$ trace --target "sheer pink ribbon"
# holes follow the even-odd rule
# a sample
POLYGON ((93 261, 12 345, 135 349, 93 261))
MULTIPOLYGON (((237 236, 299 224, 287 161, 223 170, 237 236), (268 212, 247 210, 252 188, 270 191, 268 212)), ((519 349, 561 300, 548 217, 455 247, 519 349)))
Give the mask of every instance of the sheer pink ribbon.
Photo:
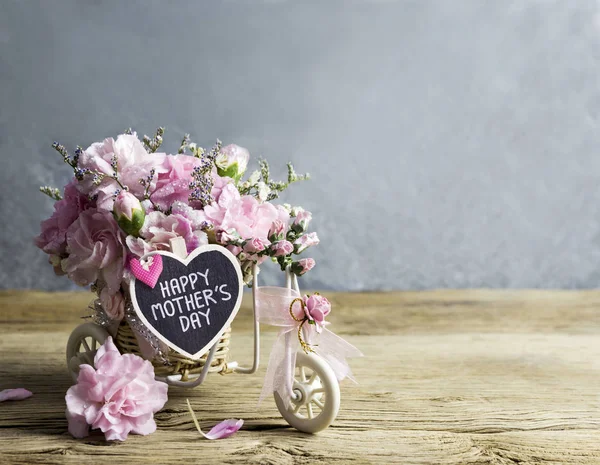
MULTIPOLYGON (((300 294, 293 289, 278 287, 258 287, 256 299, 257 315, 260 322, 280 328, 271 352, 264 383, 259 402, 272 393, 277 392, 287 406, 290 401, 296 361, 296 354, 300 347, 298 331, 301 322, 294 320, 290 313, 290 305, 294 299, 299 298, 300 294)), ((303 339, 309 344, 312 350, 329 364, 339 381, 346 377, 356 383, 346 359, 364 355, 359 350, 324 327, 318 334, 314 325, 304 324, 302 330, 303 339)))

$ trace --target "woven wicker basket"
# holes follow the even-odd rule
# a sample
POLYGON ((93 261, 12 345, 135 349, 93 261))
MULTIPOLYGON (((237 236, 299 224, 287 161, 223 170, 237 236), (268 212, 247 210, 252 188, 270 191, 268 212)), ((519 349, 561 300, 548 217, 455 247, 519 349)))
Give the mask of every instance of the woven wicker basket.
MULTIPOLYGON (((155 369, 156 376, 165 377, 171 375, 181 375, 181 381, 187 381, 190 375, 199 374, 205 365, 208 353, 204 354, 200 359, 196 360, 190 359, 169 348, 168 359, 171 365, 166 365, 159 360, 155 359, 151 361, 155 369)), ((115 342, 121 353, 131 353, 141 356, 141 352, 135 334, 126 320, 122 320, 119 326, 115 342)), ((231 329, 229 326, 222 336, 219 342, 208 372, 215 372, 224 373, 227 368, 226 362, 229 349, 229 344, 231 333, 231 329)))

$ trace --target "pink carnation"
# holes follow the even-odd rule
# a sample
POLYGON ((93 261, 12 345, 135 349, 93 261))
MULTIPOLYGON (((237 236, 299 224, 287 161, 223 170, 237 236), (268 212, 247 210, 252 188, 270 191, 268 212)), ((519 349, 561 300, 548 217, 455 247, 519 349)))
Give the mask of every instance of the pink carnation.
POLYGON ((126 253, 124 236, 111 212, 89 209, 82 212, 77 219, 68 229, 66 235, 68 257, 61 262, 63 270, 68 274, 69 278, 79 285, 86 286, 99 279, 105 282, 109 293, 113 295, 119 290, 122 278, 126 253))
POLYGON ((252 254, 258 253, 263 251, 271 244, 267 239, 266 241, 259 238, 254 238, 245 243, 243 250, 247 253, 252 254))
POLYGON ((286 224, 289 219, 289 214, 283 207, 274 205, 270 203, 259 203, 255 197, 249 195, 241 196, 234 184, 227 184, 223 189, 218 201, 204 208, 204 214, 207 222, 213 224, 216 230, 220 231, 233 229, 244 239, 259 238, 267 242, 269 231, 274 221, 279 219, 286 224))
POLYGON ((125 441, 129 433, 145 435, 152 433, 157 429, 153 415, 163 407, 167 400, 167 384, 155 380, 153 367, 151 363, 134 354, 121 355, 109 336, 104 344, 99 348, 94 359, 95 368, 86 364, 81 365, 77 383, 68 390, 65 398, 67 406, 66 414, 69 425, 69 432, 76 438, 86 437, 89 433, 89 429, 100 429, 105 435, 106 440, 125 441))
POLYGON ((186 202, 187 204, 190 191, 189 185, 192 180, 192 173, 195 167, 200 166, 201 160, 195 157, 187 155, 180 154, 178 155, 168 155, 164 157, 163 168, 163 173, 159 175, 156 184, 156 188, 150 196, 151 200, 163 210, 167 210, 175 201, 186 202))
POLYGON ((35 239, 35 244, 47 254, 52 255, 63 256, 66 251, 66 234, 68 229, 77 218, 82 211, 92 207, 92 202, 84 195, 79 192, 76 187, 77 181, 74 179, 65 187, 63 199, 58 201, 54 205, 54 212, 51 217, 41 223, 41 233, 35 239))
POLYGON ((121 183, 128 187, 129 191, 137 197, 142 200, 145 188, 139 183, 140 179, 147 178, 154 167, 156 171, 151 190, 155 188, 156 178, 166 171, 164 164, 166 155, 162 153, 148 153, 136 135, 121 134, 116 139, 108 138, 101 142, 93 144, 80 155, 78 167, 105 175, 105 176, 98 186, 93 181, 94 175, 86 174, 77 186, 85 194, 98 195, 97 208, 105 210, 113 210, 114 194, 120 187, 116 180, 111 178, 114 173, 114 169, 111 165, 113 158, 116 156, 118 177, 121 183))
POLYGON ((318 245, 320 241, 318 237, 316 231, 311 233, 303 235, 294 242, 295 249, 297 254, 301 253, 308 248, 315 245, 318 245))
POLYGON ((170 239, 181 237, 185 240, 188 252, 208 243, 207 234, 201 229, 205 226, 202 213, 180 202, 175 202, 171 216, 157 211, 149 213, 145 218, 144 224, 139 232, 140 237, 128 236, 126 240, 131 253, 140 257, 153 250, 170 250, 170 239))
POLYGON ((302 259, 292 263, 291 268, 292 272, 293 272, 299 276, 301 276, 312 269, 316 264, 314 259, 310 258, 305 258, 307 259, 302 259))

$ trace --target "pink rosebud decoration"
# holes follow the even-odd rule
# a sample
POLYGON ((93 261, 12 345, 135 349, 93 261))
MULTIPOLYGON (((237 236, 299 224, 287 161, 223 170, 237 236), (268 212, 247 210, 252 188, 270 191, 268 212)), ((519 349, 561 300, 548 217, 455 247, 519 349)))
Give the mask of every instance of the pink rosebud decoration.
POLYGON ((145 216, 145 212, 139 200, 132 194, 123 190, 116 197, 113 209, 113 214, 120 227, 129 235, 138 236, 140 230, 144 223, 145 216))
POLYGON ((294 242, 294 248, 296 253, 299 254, 301 253, 309 247, 316 245, 318 245, 320 241, 318 237, 316 232, 312 232, 314 233, 304 234, 294 242))
POLYGON ((86 437, 89 433, 89 429, 100 429, 105 435, 106 440, 125 441, 129 433, 144 435, 152 433, 157 429, 153 415, 163 407, 167 400, 167 384, 154 380, 154 369, 151 363, 134 354, 121 355, 109 336, 105 343, 98 350, 94 360, 95 368, 86 364, 81 365, 77 383, 68 390, 65 398, 67 406, 66 413, 69 425, 69 432, 76 438, 86 437))
POLYGON ((22 388, 17 388, 13 389, 6 389, 0 392, 0 402, 11 400, 23 400, 32 396, 33 394, 29 390, 22 388))
POLYGON ((273 252, 273 256, 277 257, 281 256, 285 256, 290 254, 294 251, 294 247, 292 243, 286 240, 281 240, 271 245, 271 249, 273 252))
POLYGON ((295 273, 296 275, 301 276, 312 269, 315 265, 315 260, 311 258, 306 258, 292 263, 291 267, 291 271, 295 273))
POLYGON ((303 299, 304 304, 303 308, 307 318, 315 323, 316 330, 320 333, 325 323, 325 319, 331 310, 331 305, 328 299, 318 294, 314 294, 311 296, 306 295, 303 299))

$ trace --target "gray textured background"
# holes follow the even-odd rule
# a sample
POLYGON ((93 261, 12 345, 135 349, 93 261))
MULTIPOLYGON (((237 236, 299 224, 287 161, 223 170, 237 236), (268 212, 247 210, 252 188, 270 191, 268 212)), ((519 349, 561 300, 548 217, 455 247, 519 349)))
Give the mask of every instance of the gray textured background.
POLYGON ((254 156, 262 155, 281 168, 288 159, 315 179, 290 191, 286 199, 312 210, 322 243, 313 253, 319 264, 304 280, 309 287, 344 289, 396 289, 450 287, 596 287, 600 281, 600 5, 594 1, 511 1, 245 2, 0 1, 0 216, 2 220, 0 274, 1 287, 68 288, 67 279, 54 277, 43 253, 31 245, 40 221, 51 213, 51 201, 35 191, 40 184, 64 185, 70 173, 49 146, 55 138, 69 147, 100 140, 129 126, 149 134, 158 124, 167 126, 167 149, 174 150, 185 130, 204 146, 217 138, 248 147, 254 156))

